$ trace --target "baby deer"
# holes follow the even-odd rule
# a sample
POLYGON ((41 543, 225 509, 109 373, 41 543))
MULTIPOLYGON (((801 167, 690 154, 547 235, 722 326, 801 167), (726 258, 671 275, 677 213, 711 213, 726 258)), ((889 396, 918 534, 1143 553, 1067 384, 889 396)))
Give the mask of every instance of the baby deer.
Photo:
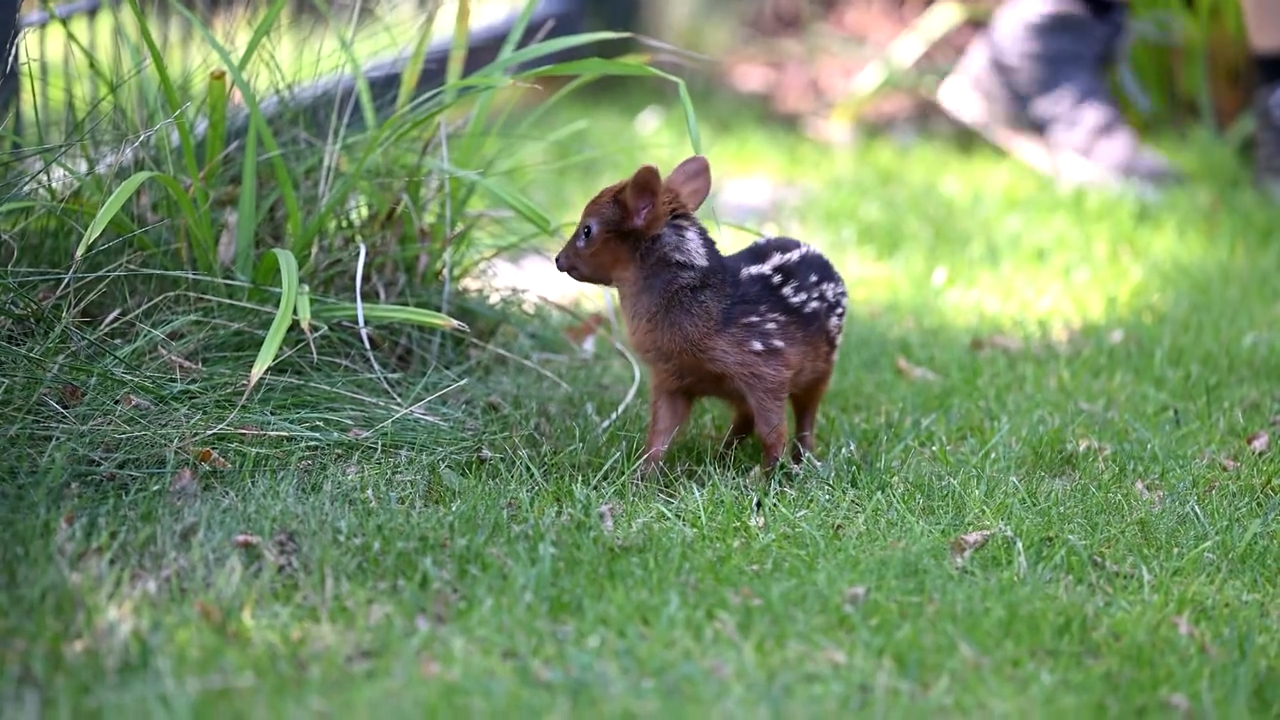
POLYGON ((713 396, 729 402, 736 412, 722 452, 734 447, 754 432, 763 444, 763 469, 774 470, 787 443, 786 405, 789 398, 797 423, 791 461, 798 464, 805 453, 812 453, 817 407, 827 388, 842 336, 847 297, 844 280, 827 259, 812 247, 787 237, 764 238, 736 253, 724 256, 694 214, 711 191, 710 165, 704 157, 695 155, 681 162, 664 181, 656 167, 644 164, 628 179, 602 189, 586 206, 576 229, 556 258, 556 268, 578 281, 617 288, 631 344, 651 375, 650 418, 642 469, 649 472, 659 464, 680 425, 685 422, 696 398, 713 396))

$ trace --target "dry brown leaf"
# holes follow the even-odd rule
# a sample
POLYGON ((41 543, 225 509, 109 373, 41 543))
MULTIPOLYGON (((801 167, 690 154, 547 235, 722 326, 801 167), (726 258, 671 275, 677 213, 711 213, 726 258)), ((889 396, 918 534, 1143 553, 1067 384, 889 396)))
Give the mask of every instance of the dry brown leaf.
POLYGON ((237 232, 238 216, 236 210, 228 208, 225 212, 225 221, 219 237, 216 249, 217 261, 221 267, 231 267, 235 260, 237 241, 237 232))
POLYGON ((65 384, 59 387, 59 394, 64 404, 69 407, 73 407, 79 404, 83 399, 83 391, 77 386, 73 384, 65 384))
POLYGON ((442 668, 441 664, 433 658, 428 656, 425 656, 420 659, 419 667, 420 673, 423 678, 428 680, 436 678, 441 674, 442 668))
POLYGON ((205 621, 215 625, 221 625, 223 622, 223 614, 220 609, 215 606, 211 605, 200 599, 194 600, 194 606, 197 612, 205 621))
POLYGON ((1191 702, 1185 694, 1181 693, 1172 693, 1166 697, 1166 702, 1172 710, 1181 714, 1188 714, 1191 709, 1191 702))
POLYGON ((612 506, 608 503, 603 503, 598 509, 601 524, 605 533, 613 533, 613 511, 612 506))
POLYGON ((755 606, 761 605, 763 601, 757 596, 753 592, 749 587, 743 586, 736 591, 730 593, 730 602, 735 605, 744 604, 755 606))
POLYGON ((918 381, 935 381, 941 378, 936 372, 922 366, 918 366, 911 363, 902 356, 898 356, 895 361, 895 366, 899 373, 909 380, 918 381))
POLYGON ((844 604, 847 609, 857 606, 864 602, 869 592, 866 586, 857 585, 849 587, 844 594, 844 604))
POLYGON ((199 489, 197 477, 195 471, 190 468, 184 466, 177 471, 172 477, 170 487, 170 493, 175 496, 180 497, 188 497, 196 495, 199 489))
POLYGON ((301 548, 290 531, 282 529, 278 531, 272 540, 271 547, 272 560, 280 572, 293 571, 298 567, 297 556, 301 548))
POLYGON ((1246 442, 1249 449, 1255 454, 1259 455, 1264 454, 1269 451, 1270 445, 1270 438, 1268 432, 1263 429, 1253 433, 1246 438, 1246 442))
POLYGON ((1210 655, 1216 654, 1213 649, 1198 628, 1193 625, 1185 614, 1172 617, 1171 620, 1176 626, 1180 635, 1195 640, 1203 652, 1210 655))
POLYGON ((175 369, 194 371, 199 371, 201 366, 163 348, 161 348, 161 352, 165 359, 171 363, 175 369))
POLYGON ((137 397, 131 394, 124 394, 120 401, 121 408, 130 409, 147 410, 151 408, 152 404, 148 401, 137 397))
POLYGON ((196 456, 197 461, 203 465, 219 469, 225 469, 230 468, 230 464, 220 456, 212 448, 204 448, 197 451, 196 456))
POLYGON ((975 337, 970 342, 970 348, 977 352, 988 350, 998 350, 1006 352, 1016 352, 1020 351, 1024 348, 1024 344, 1021 339, 1010 336, 999 334, 995 334, 984 338, 975 337))
POLYGON ((1160 489, 1153 487, 1149 488, 1142 479, 1137 479, 1134 484, 1135 489, 1142 499, 1150 501, 1154 506, 1159 507, 1162 503, 1164 493, 1160 489))
POLYGON ((847 663, 847 655, 842 651, 836 648, 827 647, 823 652, 824 659, 834 665, 842 666, 847 663))
POLYGON ((952 560, 957 566, 961 564, 975 551, 983 546, 995 534, 995 530, 979 530, 960 535, 950 542, 950 551, 952 560))
POLYGON ((232 541, 235 546, 241 548, 256 547, 260 547, 263 541, 259 536, 247 533, 242 533, 234 536, 232 541))
POLYGON ((1222 468, 1227 471, 1234 471, 1239 467, 1239 463, 1228 457, 1221 457, 1219 461, 1222 468))
POLYGON ((1177 615, 1170 619, 1177 626, 1179 634, 1185 636, 1195 637, 1197 633, 1196 629, 1185 615, 1177 615))

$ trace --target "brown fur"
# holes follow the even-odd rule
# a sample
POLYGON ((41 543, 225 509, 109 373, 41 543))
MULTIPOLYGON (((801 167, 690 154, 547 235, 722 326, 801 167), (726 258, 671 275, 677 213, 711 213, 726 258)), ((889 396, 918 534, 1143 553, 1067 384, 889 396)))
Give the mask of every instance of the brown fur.
POLYGON ((655 166, 643 165, 630 178, 602 189, 584 208, 579 225, 556 259, 557 268, 579 281, 617 288, 631 344, 650 372, 651 395, 649 427, 642 468, 655 469, 698 397, 716 397, 728 402, 736 411, 723 450, 727 451, 754 432, 763 444, 763 467, 774 469, 787 445, 786 405, 789 399, 797 422, 791 461, 799 463, 804 453, 813 453, 816 414, 834 366, 835 350, 827 336, 781 318, 770 336, 782 344, 780 350, 766 354, 747 348, 759 335, 760 324, 724 323, 726 307, 740 301, 726 275, 727 261, 708 239, 707 262, 699 266, 697 253, 678 249, 680 233, 692 232, 672 216, 690 217, 701 205, 710 191, 710 168, 704 157, 692 156, 675 168, 664 183, 655 166), (663 232, 677 254, 663 254, 663 232), (680 256, 691 260, 681 265, 680 256))

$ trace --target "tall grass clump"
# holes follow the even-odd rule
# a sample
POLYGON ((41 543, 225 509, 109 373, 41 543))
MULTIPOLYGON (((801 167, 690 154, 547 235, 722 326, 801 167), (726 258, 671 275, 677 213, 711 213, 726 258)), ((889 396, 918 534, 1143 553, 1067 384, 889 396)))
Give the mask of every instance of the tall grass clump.
POLYGON ((370 60, 355 41, 360 29, 317 4, 333 31, 343 76, 296 89, 303 74, 278 52, 289 27, 286 0, 272 0, 231 43, 189 9, 175 3, 169 10, 195 29, 194 53, 215 59, 206 66, 174 63, 139 0, 124 0, 118 31, 123 54, 137 54, 133 67, 113 79, 92 66, 85 72, 104 81, 98 120, 64 126, 69 136, 55 139, 34 128, 10 157, 0 193, 7 300, 0 328, 5 377, 28 378, 0 388, 0 401, 14 409, 10 437, 39 437, 23 460, 36 463, 69 432, 100 433, 102 443, 119 452, 121 432, 105 432, 102 423, 132 423, 144 406, 148 437, 170 433, 147 457, 196 452, 220 434, 281 433, 325 443, 377 437, 446 448, 465 435, 467 401, 457 391, 484 359, 510 312, 459 292, 459 286, 493 253, 550 237, 558 223, 525 191, 540 171, 530 153, 555 138, 534 137, 529 128, 548 108, 594 80, 608 76, 651 76, 677 85, 695 151, 699 145, 694 112, 683 81, 651 66, 641 53, 607 60, 581 53, 596 42, 629 37, 624 33, 599 31, 537 36, 536 3, 527 1, 493 59, 467 67, 471 2, 457 2, 442 72, 425 64, 441 2, 428 4, 401 52, 405 72, 389 76, 360 71, 370 60), (547 77, 559 88, 530 104, 518 91, 547 77))

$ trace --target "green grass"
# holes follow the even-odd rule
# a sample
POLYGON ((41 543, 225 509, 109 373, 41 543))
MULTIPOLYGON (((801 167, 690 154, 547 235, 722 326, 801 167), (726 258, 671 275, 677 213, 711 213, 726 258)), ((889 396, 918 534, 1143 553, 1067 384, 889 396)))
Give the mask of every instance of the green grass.
MULTIPOLYGON (((266 325, 193 293, 138 311, 147 276, 113 284, 82 277, 78 296, 43 305, 35 291, 57 280, 10 272, 29 299, 8 302, 0 337, 0 402, 9 417, 1 456, 0 630, 6 655, 0 689, 8 715, 39 704, 52 716, 406 716, 434 712, 497 716, 835 716, 1172 716, 1184 705, 1197 717, 1275 716, 1280 707, 1276 454, 1251 454, 1244 440, 1280 413, 1276 211, 1251 194, 1244 167, 1209 139, 1161 143, 1194 177, 1190 185, 1153 207, 1106 195, 1058 194, 1036 176, 981 146, 964 150, 932 139, 904 148, 880 139, 843 152, 816 146, 740 107, 700 100, 702 137, 717 180, 762 172, 808 191, 805 201, 770 217, 777 230, 809 240, 830 254, 850 284, 852 307, 840 361, 817 428, 822 466, 757 485, 754 441, 727 462, 710 457, 729 414, 703 403, 670 454, 670 473, 650 485, 631 480, 646 423, 644 389, 612 428, 596 431, 631 383, 631 366, 605 346, 590 360, 544 358, 570 351, 554 330, 558 312, 497 326, 488 341, 525 362, 456 342, 434 363, 428 335, 384 328, 379 356, 398 403, 371 373, 354 330, 333 326, 317 338, 318 360, 296 328, 253 397, 239 405, 243 379, 266 325), (268 544, 279 530, 293 534, 285 572, 235 537, 252 533, 268 544), (998 530, 957 569, 948 549, 960 534, 998 530), (970 340, 998 333, 1025 341, 1023 351, 973 351, 970 340), (175 497, 170 488, 182 467, 196 469, 195 496, 175 497), (396 412, 437 392, 432 422, 396 412), (903 377, 897 357, 938 374, 934 381, 903 377), (190 457, 213 448, 230 467, 208 468, 190 457), (127 319, 98 329, 118 305, 127 319), (125 393, 150 401, 150 408, 120 402, 125 393)), ((560 221, 571 221, 592 191, 648 160, 666 169, 690 151, 675 104, 653 133, 640 133, 631 122, 647 101, 614 94, 561 105, 544 120, 547 133, 586 118, 584 129, 529 151, 529 166, 545 168, 523 189, 560 221)))
MULTIPOLYGON (((25 32, 19 45, 17 62, 23 95, 23 122, 48 133, 53 119, 67 117, 65 132, 82 131, 86 110, 110 117, 121 110, 144 106, 160 92, 138 24, 126 2, 92 16, 81 14, 25 32)), ((362 62, 391 57, 413 46, 425 31, 433 43, 448 38, 453 32, 457 2, 440 3, 434 16, 428 13, 429 5, 410 7, 363 5, 368 16, 353 24, 349 10, 313 9, 309 17, 287 10, 262 39, 259 55, 269 60, 252 64, 243 72, 251 88, 260 98, 292 85, 351 70, 352 58, 362 62)), ((177 10, 168 9, 170 17, 155 16, 150 29, 166 54, 166 72, 189 94, 203 91, 210 71, 222 64, 216 52, 177 10)), ((211 35, 236 57, 245 49, 266 12, 265 6, 254 11, 234 10, 207 18, 211 35)), ((470 25, 488 24, 522 8, 523 3, 512 0, 471 0, 470 25)), ((153 13, 151 2, 141 2, 143 9, 153 13)))

